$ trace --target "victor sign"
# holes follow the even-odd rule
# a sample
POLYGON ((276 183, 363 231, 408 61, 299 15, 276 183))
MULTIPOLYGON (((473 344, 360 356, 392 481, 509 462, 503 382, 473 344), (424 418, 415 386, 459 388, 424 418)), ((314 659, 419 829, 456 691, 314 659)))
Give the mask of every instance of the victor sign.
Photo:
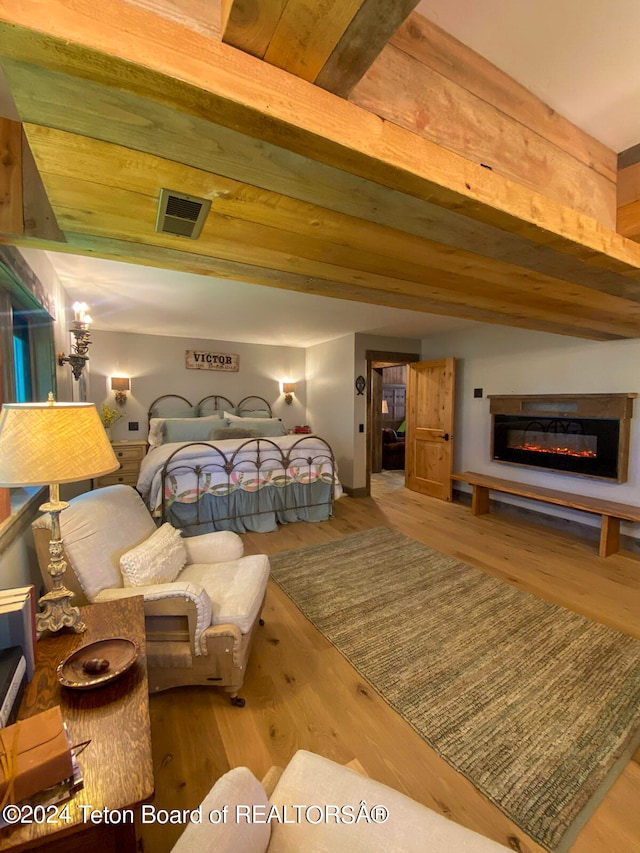
POLYGON ((185 351, 185 365, 187 369, 198 369, 237 372, 239 371, 239 355, 226 353, 214 352, 192 351, 185 351))

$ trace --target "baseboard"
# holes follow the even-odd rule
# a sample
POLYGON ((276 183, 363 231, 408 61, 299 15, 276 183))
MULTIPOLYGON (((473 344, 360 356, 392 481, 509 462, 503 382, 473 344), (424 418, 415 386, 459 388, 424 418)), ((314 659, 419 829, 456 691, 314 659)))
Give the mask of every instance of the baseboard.
POLYGON ((369 491, 366 487, 362 487, 354 488, 342 485, 343 492, 348 496, 354 498, 363 498, 369 496, 369 491))

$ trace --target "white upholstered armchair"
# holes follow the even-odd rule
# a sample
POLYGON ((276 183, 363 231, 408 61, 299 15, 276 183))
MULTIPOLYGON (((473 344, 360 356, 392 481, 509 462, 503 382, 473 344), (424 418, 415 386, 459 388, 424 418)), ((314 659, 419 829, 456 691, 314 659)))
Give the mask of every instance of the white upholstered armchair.
MULTIPOLYGON (((225 531, 184 538, 167 523, 158 529, 138 493, 131 486, 115 485, 88 492, 72 500, 60 517, 65 555, 68 565, 65 584, 76 593, 75 604, 92 603, 136 595, 144 595, 150 691, 159 691, 177 686, 203 684, 222 687, 229 693, 233 704, 244 705, 237 693, 242 685, 254 631, 259 620, 269 575, 269 561, 265 555, 243 556, 243 542, 237 534, 225 531)), ((47 513, 33 523, 34 536, 41 573, 46 586, 52 581, 48 572, 50 517, 47 513)))
POLYGON ((201 821, 188 824, 171 853, 322 853, 344 851, 351 853, 380 853, 394 851, 405 853, 505 853, 509 849, 448 819, 393 789, 328 759, 305 750, 298 750, 284 770, 272 767, 262 783, 244 766, 232 769, 218 780, 200 806, 201 821))

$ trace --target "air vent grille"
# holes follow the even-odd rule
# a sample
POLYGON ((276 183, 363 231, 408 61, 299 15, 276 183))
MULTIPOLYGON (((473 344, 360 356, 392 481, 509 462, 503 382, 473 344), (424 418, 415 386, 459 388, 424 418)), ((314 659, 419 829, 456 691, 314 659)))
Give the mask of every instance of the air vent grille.
POLYGON ((156 224, 156 231, 160 233, 166 233, 187 238, 196 239, 200 234, 211 205, 209 200, 174 191, 162 189, 160 194, 156 224))

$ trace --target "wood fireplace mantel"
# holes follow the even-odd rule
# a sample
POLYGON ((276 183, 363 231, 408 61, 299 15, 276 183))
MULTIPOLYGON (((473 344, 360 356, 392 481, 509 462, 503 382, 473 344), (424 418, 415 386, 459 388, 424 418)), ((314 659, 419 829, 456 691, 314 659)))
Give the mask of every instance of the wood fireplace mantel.
POLYGON ((488 395, 491 414, 513 414, 546 416, 550 417, 611 418, 627 420, 633 416, 633 399, 637 397, 638 393, 629 392, 625 393, 577 394, 523 395, 488 395))
POLYGON ((489 395, 492 420, 491 459, 499 463, 604 480, 620 483, 627 481, 630 440, 630 421, 633 415, 633 401, 638 395, 632 392, 605 394, 497 395, 489 395), (548 434, 550 425, 555 427, 559 421, 584 421, 591 424, 592 435, 599 435, 597 439, 591 437, 592 445, 586 452, 575 452, 575 446, 563 445, 562 451, 551 449, 549 463, 542 461, 541 451, 548 446, 545 435, 539 433, 545 442, 537 441, 532 448, 527 441, 521 446, 504 443, 506 423, 511 430, 510 416, 515 423, 523 419, 539 419, 548 434), (564 461, 570 459, 580 459, 568 468, 564 461), (600 465, 598 461, 601 445, 604 450, 600 465), (618 421, 617 426, 599 422, 618 421), (594 461, 583 459, 588 454, 594 461), (597 445, 598 457, 594 454, 597 445))

